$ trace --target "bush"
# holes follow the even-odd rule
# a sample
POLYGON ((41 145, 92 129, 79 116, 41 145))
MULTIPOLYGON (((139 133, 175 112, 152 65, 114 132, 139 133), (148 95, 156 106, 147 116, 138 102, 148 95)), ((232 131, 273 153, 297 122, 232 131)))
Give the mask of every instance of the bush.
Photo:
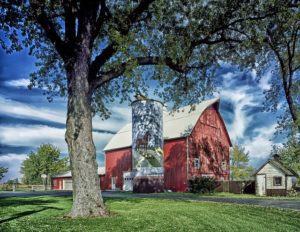
POLYGON ((189 180, 189 191, 193 193, 210 193, 214 192, 215 189, 217 185, 217 183, 214 178, 210 177, 194 177, 190 179, 189 180))

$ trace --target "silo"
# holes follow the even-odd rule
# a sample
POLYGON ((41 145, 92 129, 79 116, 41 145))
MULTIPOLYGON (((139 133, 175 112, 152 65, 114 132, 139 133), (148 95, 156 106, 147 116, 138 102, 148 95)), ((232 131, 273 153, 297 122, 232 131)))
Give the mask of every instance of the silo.
POLYGON ((133 165, 133 169, 137 171, 137 175, 141 176, 154 175, 163 175, 163 104, 158 101, 150 99, 146 100, 137 100, 132 103, 132 149, 133 165))

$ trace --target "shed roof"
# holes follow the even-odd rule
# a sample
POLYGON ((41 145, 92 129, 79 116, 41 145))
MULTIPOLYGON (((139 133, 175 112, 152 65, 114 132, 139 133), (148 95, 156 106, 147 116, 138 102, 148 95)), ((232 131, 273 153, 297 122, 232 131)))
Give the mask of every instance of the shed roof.
MULTIPOLYGON (((72 171, 69 171, 67 172, 53 176, 54 177, 72 177, 71 172, 72 171)), ((104 175, 105 173, 105 167, 98 167, 98 175, 104 175)))
MULTIPOLYGON (((192 131, 196 124, 198 119, 205 110, 206 109, 216 103, 219 103, 220 99, 215 97, 214 99, 203 101, 195 106, 195 110, 190 111, 190 106, 187 106, 180 108, 175 112, 171 112, 165 111, 163 117, 163 133, 164 139, 172 139, 185 137, 189 135, 192 131)), ((132 124, 128 123, 115 134, 105 147, 103 151, 107 151, 122 148, 130 147, 132 144, 132 124)))
POLYGON ((285 174, 289 176, 294 176, 298 177, 298 174, 294 171, 291 169, 284 166, 280 161, 274 159, 270 159, 268 160, 262 165, 261 166, 261 167, 256 170, 253 175, 259 174, 258 173, 265 165, 269 163, 270 164, 277 168, 285 174))

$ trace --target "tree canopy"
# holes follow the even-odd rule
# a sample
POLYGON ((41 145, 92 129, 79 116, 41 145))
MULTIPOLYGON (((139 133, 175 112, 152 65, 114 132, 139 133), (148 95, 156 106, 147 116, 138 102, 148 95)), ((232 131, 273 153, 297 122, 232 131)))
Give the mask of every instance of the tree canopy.
POLYGON ((28 158, 23 161, 21 167, 21 172, 23 175, 23 182, 27 184, 44 184, 43 180, 41 176, 42 174, 46 174, 48 178, 46 179, 50 180, 51 176, 68 170, 68 161, 66 158, 62 159, 60 157, 60 153, 59 149, 54 146, 50 144, 43 144, 39 146, 36 152, 31 152, 28 158))
POLYGON ((298 140, 295 136, 291 136, 286 143, 282 144, 284 145, 280 147, 278 146, 274 146, 272 151, 271 154, 272 155, 277 154, 279 157, 279 159, 283 165, 290 168, 295 171, 295 172, 300 173, 300 149, 299 138, 298 140))
POLYGON ((249 152, 246 152, 244 148, 238 145, 234 145, 233 148, 230 159, 231 161, 231 168, 230 166, 231 171, 230 176, 231 176, 231 180, 247 180, 252 179, 252 176, 251 176, 255 169, 249 165, 249 152))
POLYGON ((0 170, 0 180, 3 178, 8 171, 8 168, 2 167, 1 165, 0 170))

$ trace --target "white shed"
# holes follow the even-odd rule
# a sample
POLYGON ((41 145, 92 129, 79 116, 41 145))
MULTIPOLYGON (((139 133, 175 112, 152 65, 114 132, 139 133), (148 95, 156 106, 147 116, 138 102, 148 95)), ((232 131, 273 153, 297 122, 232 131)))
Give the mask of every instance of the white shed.
POLYGON ((294 180, 298 177, 298 174, 294 171, 284 166, 276 157, 267 161, 254 173, 256 181, 256 194, 261 196, 268 195, 266 196, 279 195, 286 195, 289 190, 292 190, 294 180))

